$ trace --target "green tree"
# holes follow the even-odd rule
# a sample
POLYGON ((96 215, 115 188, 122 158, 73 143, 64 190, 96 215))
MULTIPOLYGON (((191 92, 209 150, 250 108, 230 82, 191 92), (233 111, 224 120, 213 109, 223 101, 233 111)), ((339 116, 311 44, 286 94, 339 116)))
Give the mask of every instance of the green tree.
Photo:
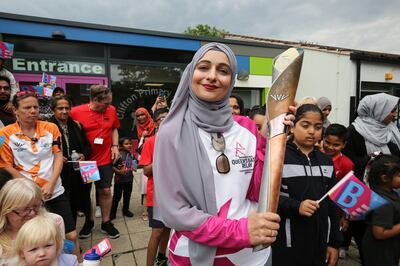
POLYGON ((193 28, 191 27, 186 27, 188 28, 184 31, 184 35, 185 34, 193 36, 202 36, 220 38, 224 38, 224 35, 229 33, 230 32, 223 30, 225 29, 220 30, 218 29, 214 26, 212 27, 206 24, 199 24, 193 28))

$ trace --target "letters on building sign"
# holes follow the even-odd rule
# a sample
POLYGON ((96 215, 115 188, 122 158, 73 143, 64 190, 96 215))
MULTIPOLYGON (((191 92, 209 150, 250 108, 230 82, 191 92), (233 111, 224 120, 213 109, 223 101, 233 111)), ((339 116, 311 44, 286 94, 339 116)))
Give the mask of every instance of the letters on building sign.
POLYGON ((141 88, 139 89, 135 89, 132 93, 132 94, 128 96, 116 106, 117 108, 117 115, 119 119, 123 119, 125 115, 125 113, 128 109, 129 106, 137 100, 144 97, 149 96, 155 96, 160 95, 161 91, 168 98, 173 93, 171 92, 173 91, 160 88, 152 87, 148 87, 145 89, 141 88))
POLYGON ((81 74, 90 74, 105 75, 105 65, 100 63, 77 62, 71 61, 42 60, 37 59, 33 59, 13 58, 12 63, 13 71, 21 71, 44 72, 56 73, 81 74))

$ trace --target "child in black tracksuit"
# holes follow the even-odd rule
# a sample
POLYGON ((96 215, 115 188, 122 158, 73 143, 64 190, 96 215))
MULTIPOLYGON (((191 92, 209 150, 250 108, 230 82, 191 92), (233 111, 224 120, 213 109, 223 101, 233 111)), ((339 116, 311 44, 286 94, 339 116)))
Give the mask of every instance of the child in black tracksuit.
POLYGON ((128 138, 121 138, 119 142, 120 150, 120 157, 114 163, 113 168, 115 173, 114 182, 114 189, 111 212, 110 213, 110 220, 115 219, 118 206, 120 200, 123 194, 123 205, 122 212, 124 216, 129 217, 133 217, 134 215, 129 209, 130 198, 131 196, 133 184, 133 171, 136 171, 137 165, 137 160, 131 152, 132 148, 132 141, 128 138))
POLYGON ((334 167, 331 158, 318 150, 315 145, 321 138, 323 123, 323 115, 321 111, 316 105, 304 104, 297 111, 296 117, 292 131, 292 139, 287 143, 278 212, 281 218, 280 227, 276 242, 272 244, 272 264, 278 266, 305 265, 303 266, 335 265, 338 258, 338 249, 341 243, 342 236, 339 230, 339 209, 330 199, 326 199, 319 203, 317 202, 336 182, 334 167))

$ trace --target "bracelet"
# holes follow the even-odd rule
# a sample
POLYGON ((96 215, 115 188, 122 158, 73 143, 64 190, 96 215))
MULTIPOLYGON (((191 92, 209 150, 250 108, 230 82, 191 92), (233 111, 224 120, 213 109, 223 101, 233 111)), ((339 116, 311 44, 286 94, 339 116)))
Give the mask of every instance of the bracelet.
POLYGON ((119 147, 119 145, 110 145, 113 147, 119 147))

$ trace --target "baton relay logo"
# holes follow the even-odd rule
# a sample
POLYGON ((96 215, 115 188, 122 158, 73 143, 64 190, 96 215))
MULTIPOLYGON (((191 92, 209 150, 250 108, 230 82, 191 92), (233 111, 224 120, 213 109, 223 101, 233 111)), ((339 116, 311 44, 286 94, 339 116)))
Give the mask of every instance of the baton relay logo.
POLYGON ((236 142, 235 152, 235 156, 238 157, 247 155, 245 153, 245 148, 238 142, 236 142))
POLYGON ((282 101, 289 97, 289 95, 283 94, 276 94, 274 95, 270 95, 270 97, 274 99, 276 101, 282 101))

